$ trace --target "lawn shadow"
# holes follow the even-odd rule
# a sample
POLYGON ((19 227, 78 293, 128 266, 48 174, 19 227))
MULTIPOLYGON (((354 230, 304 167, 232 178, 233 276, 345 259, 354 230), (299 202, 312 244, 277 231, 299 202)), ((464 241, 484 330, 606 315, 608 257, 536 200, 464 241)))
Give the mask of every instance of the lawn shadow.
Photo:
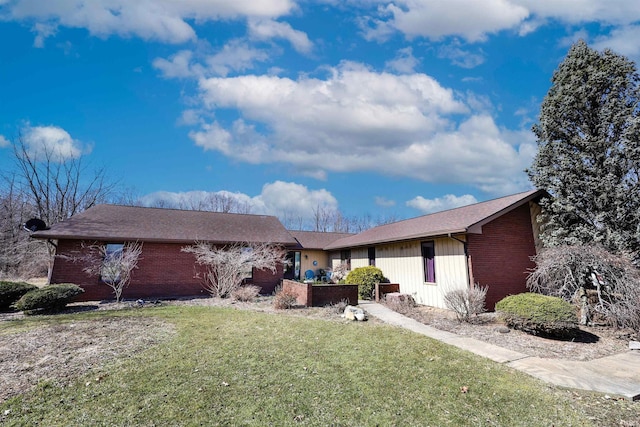
POLYGON ((79 304, 75 305, 71 305, 67 306, 62 310, 52 311, 46 314, 68 314, 84 312, 93 311, 98 310, 99 306, 95 304, 79 304))

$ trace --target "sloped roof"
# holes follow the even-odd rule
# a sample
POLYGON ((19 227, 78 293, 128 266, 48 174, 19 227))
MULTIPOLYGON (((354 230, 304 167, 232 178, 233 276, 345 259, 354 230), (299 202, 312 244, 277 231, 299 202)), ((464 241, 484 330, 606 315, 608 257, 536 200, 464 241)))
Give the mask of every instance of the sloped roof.
POLYGON ((306 231, 299 231, 289 230, 289 232, 299 243, 301 249, 316 249, 321 250, 330 244, 342 238, 355 235, 352 233, 324 232, 306 231))
POLYGON ((370 229, 356 235, 338 240, 326 246, 325 250, 331 250, 363 246, 416 239, 418 238, 442 236, 450 234, 481 233, 483 225, 504 214, 547 193, 543 190, 534 190, 462 207, 430 214, 415 218, 387 224, 370 229))
POLYGON ((130 241, 134 240, 179 243, 201 241, 216 243, 242 242, 257 243, 271 243, 289 245, 297 245, 297 241, 290 235, 278 219, 273 216, 223 213, 112 205, 96 205, 62 222, 55 224, 48 230, 38 231, 31 235, 36 238, 61 239, 87 239, 121 241, 130 241))

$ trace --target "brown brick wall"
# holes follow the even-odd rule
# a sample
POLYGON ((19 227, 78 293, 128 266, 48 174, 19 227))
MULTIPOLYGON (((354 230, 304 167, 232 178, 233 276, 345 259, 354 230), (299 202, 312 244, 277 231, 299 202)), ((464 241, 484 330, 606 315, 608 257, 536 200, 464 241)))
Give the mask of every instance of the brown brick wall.
POLYGON ((400 292, 400 284, 383 283, 379 283, 375 285, 375 301, 378 302, 382 299, 384 299, 384 296, 388 293, 400 292))
POLYGON ((317 285, 313 286, 312 297, 312 305, 320 307, 330 304, 335 304, 345 299, 350 305, 358 305, 358 285, 346 285, 317 285))
POLYGON ((282 283, 282 287, 283 291, 292 294, 296 296, 297 300, 297 304, 305 306, 311 306, 312 302, 312 285, 310 284, 284 279, 282 283))
POLYGON ((528 270, 536 266, 529 258, 536 254, 529 207, 524 205, 483 226, 483 233, 479 235, 473 234, 468 234, 468 249, 471 260, 473 277, 476 283, 489 286, 486 302, 487 309, 494 310, 495 303, 506 296, 527 291, 526 280, 528 270))
MULTIPOLYGON (((150 298, 166 298, 188 296, 203 296, 207 294, 199 277, 195 277, 198 267, 195 263, 194 255, 180 251, 184 244, 155 243, 145 242, 143 246, 143 250, 138 264, 138 268, 133 271, 130 285, 123 290, 122 297, 127 299, 150 298)), ((81 262, 74 262, 68 258, 81 255, 81 241, 75 240, 61 240, 58 244, 57 255, 52 273, 51 283, 74 283, 84 288, 86 292, 79 297, 82 301, 109 299, 114 297, 111 288, 100 282, 99 277, 90 277, 82 270, 84 266, 81 262)), ((268 270, 264 271, 256 270, 253 275, 253 283, 262 287, 262 293, 271 293, 282 278, 282 268, 280 267, 275 275, 268 270)))
POLYGON ((296 295, 298 304, 306 306, 323 306, 337 303, 343 300, 347 300, 350 305, 358 305, 358 285, 337 285, 333 284, 325 285, 316 285, 298 282, 284 279, 283 282, 283 290, 296 295))

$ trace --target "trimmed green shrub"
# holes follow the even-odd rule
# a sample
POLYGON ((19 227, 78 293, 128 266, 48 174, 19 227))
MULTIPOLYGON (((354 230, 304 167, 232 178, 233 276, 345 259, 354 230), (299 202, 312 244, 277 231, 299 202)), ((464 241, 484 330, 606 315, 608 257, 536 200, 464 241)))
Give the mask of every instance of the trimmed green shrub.
POLYGON ((37 286, 23 282, 0 281, 0 311, 6 311, 10 309, 13 304, 17 301, 25 294, 30 291, 37 289, 37 286))
POLYGON ((508 326, 517 329, 536 335, 561 338, 571 338, 576 336, 579 331, 575 307, 560 298, 532 293, 524 293, 506 297, 497 303, 495 308, 508 326))
POLYGON ((358 290, 359 298, 368 300, 372 299, 376 283, 381 283, 388 282, 379 268, 372 266, 367 266, 365 267, 360 267, 353 270, 348 274, 345 280, 346 284, 353 284, 358 285, 358 290))
POLYGON ((23 311, 27 314, 35 314, 41 311, 55 311, 63 309, 74 297, 84 292, 83 289, 73 284, 57 284, 53 285, 48 285, 44 287, 30 291, 25 294, 15 303, 15 307, 19 310, 23 311))

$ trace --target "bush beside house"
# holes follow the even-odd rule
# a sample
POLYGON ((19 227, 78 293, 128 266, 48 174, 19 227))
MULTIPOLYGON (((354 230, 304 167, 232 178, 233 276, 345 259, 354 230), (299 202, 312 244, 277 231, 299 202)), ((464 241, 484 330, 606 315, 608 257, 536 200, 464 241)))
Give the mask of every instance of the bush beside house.
POLYGON ((28 292, 37 289, 37 286, 23 282, 0 281, 0 311, 6 311, 10 309, 12 305, 28 292))
POLYGON ((560 298, 531 293, 507 296, 496 304, 496 310, 509 327, 537 335, 561 338, 571 338, 576 336, 579 330, 575 308, 569 303, 560 298))
POLYGON ((372 266, 365 267, 360 267, 353 270, 348 274, 345 280, 346 283, 351 284, 358 285, 358 290, 359 298, 369 300, 374 297, 374 290, 376 283, 387 282, 387 280, 379 268, 372 266))
POLYGON ((25 294, 15 303, 15 307, 19 310, 23 311, 27 314, 36 314, 45 311, 55 311, 63 309, 74 297, 84 292, 83 289, 73 284, 57 284, 55 285, 50 285, 30 291, 25 294))

